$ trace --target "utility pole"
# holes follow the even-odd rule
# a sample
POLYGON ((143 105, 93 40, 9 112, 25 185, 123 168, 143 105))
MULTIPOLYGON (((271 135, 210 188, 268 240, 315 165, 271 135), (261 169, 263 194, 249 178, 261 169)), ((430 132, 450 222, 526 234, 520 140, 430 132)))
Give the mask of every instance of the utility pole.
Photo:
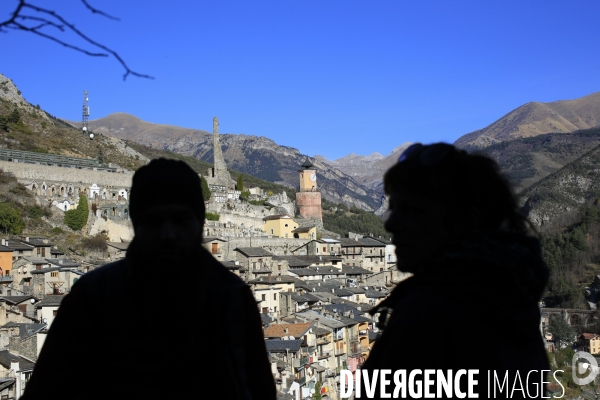
POLYGON ((88 103, 88 91, 84 89, 83 96, 82 121, 82 132, 84 135, 89 133, 90 140, 94 137, 93 133, 89 132, 88 125, 88 118, 90 113, 88 103))

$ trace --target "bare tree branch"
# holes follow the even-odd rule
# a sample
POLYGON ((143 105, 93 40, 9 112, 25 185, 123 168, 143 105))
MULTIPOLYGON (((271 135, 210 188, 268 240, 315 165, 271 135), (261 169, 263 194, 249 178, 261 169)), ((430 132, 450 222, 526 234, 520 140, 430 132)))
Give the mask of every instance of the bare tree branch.
MULTIPOLYGON (((136 76, 141 78, 154 79, 153 77, 148 75, 139 73, 130 69, 129 67, 117 52, 106 46, 92 39, 76 28, 74 24, 70 23, 54 11, 43 8, 26 2, 26 0, 19 0, 18 4, 12 14, 10 19, 0 23, 0 33, 6 29, 19 30, 32 33, 50 40, 76 51, 83 53, 90 56, 103 57, 113 56, 122 66, 125 69, 124 80, 130 75, 136 76), (58 29, 63 32, 69 30, 91 45, 103 51, 104 52, 94 52, 66 42, 52 35, 40 31, 46 27, 52 27, 58 29), (41 17, 32 15, 24 14, 28 9, 47 16, 41 17), (41 23, 31 26, 17 22, 17 20, 26 21, 34 21, 41 23)), ((85 0, 81 0, 84 5, 94 14, 99 14, 107 18, 118 21, 119 19, 94 8, 85 0)))
POLYGON ((96 13, 101 15, 105 17, 116 21, 120 21, 120 19, 118 18, 105 13, 103 11, 96 9, 89 5, 89 3, 85 0, 81 0, 84 5, 93 13, 96 14, 96 13))

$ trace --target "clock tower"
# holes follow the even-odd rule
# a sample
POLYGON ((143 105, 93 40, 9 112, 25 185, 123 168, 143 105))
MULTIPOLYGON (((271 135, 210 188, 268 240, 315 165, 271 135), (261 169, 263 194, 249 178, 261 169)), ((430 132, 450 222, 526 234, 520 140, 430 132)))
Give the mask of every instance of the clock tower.
POLYGON ((299 179, 300 183, 298 192, 296 194, 296 200, 298 212, 300 215, 306 219, 318 220, 322 222, 321 194, 317 184, 316 169, 307 156, 305 161, 301 166, 299 173, 299 179))

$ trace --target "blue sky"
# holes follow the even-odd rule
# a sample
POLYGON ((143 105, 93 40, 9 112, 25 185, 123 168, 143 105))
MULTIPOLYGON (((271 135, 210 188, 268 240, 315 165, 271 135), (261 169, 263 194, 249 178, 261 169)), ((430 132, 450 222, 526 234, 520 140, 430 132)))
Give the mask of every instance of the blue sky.
MULTIPOLYGON (((117 112, 126 112, 148 121, 211 131, 213 115, 219 116, 220 132, 264 136, 281 144, 297 148, 304 154, 338 158, 353 152, 366 155, 376 151, 385 155, 404 142, 454 141, 462 135, 484 127, 526 102, 572 99, 600 91, 597 18, 600 13, 598 0, 564 1, 505 1, 298 0, 140 1, 88 0, 93 5, 121 19, 116 22, 88 12, 79 0, 29 0, 41 6, 58 11, 90 37, 117 51, 133 70, 154 76, 153 80, 130 77, 123 82, 123 69, 115 59, 88 57, 31 34, 16 31, 0 34, 0 73, 12 78, 28 101, 63 119, 81 120, 82 91, 88 89, 92 120, 117 112)), ((0 4, 0 19, 5 19, 15 1, 11 0, 0 4)))

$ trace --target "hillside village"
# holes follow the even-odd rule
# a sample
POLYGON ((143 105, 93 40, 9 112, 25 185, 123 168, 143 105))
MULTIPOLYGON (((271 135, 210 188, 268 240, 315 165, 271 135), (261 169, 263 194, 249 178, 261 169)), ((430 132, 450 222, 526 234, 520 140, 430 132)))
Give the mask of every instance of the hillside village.
MULTIPOLYGON (((384 236, 326 230, 323 220, 330 212, 345 213, 327 200, 322 190, 320 160, 307 157, 297 163, 294 189, 254 184, 248 186, 229 169, 221 148, 218 118, 214 118, 211 139, 212 164, 196 169, 211 194, 206 201, 203 247, 229 270, 242 278, 252 289, 262 320, 266 345, 280 398, 290 398, 289 388, 298 384, 304 395, 317 388, 325 398, 337 398, 340 369, 358 370, 378 338, 377 316, 367 312, 387 296, 397 283, 410 276, 397 271, 393 244, 384 236)), ((43 230, 28 224, 25 234, 0 234, 0 397, 18 399, 29 378, 60 303, 82 275, 105 264, 123 258, 134 235, 129 215, 129 199, 133 171, 157 155, 138 151, 135 145, 99 133, 91 142, 72 127, 25 102, 12 84, 0 86, 0 111, 13 110, 14 123, 5 118, 10 129, 0 132, 0 195, 22 207, 43 230), (86 222, 80 232, 65 225, 65 212, 88 209, 86 222), (83 248, 79 242, 97 239, 107 247, 83 248), (60 140, 53 128, 62 128, 60 140), (32 142, 32 129, 39 133, 32 142), (77 146, 67 146, 78 140, 77 146)), ((542 167, 523 198, 536 207, 529 217, 541 225, 551 217, 532 218, 545 209, 534 202, 557 200, 548 189, 559 177, 561 188, 568 178, 579 183, 573 171, 594 183, 598 168, 589 173, 577 164, 597 165, 600 137, 597 129, 564 134, 495 144, 486 149, 505 170, 514 169, 514 179, 530 179, 531 160, 506 148, 532 146, 531 154, 551 159, 554 170, 542 167), (537 190, 536 197, 527 195, 537 190)), ((600 356, 600 339, 596 307, 600 281, 599 270, 589 269, 595 281, 585 288, 585 296, 572 290, 564 296, 551 284, 553 303, 540 303, 542 318, 539 325, 549 351, 559 351, 560 347, 549 332, 553 317, 577 329, 577 347, 600 356)), ((545 242, 545 251, 561 254, 560 247, 570 245, 587 254, 572 259, 594 261, 595 222, 600 221, 597 201, 588 211, 595 211, 580 229, 583 238, 578 245, 569 229, 565 229, 564 239, 557 238, 556 251, 545 242)), ((599 195, 595 185, 589 184, 578 200, 556 202, 551 210, 559 215, 577 210, 578 204, 590 204, 599 195)), ((159 187, 155 190, 176 194, 177 188, 159 187)), ((556 288, 564 287, 563 277, 555 276, 556 288)), ((573 251, 563 251, 565 263, 573 251)), ((571 287, 582 286, 571 277, 571 287)), ((580 192, 569 186, 569 195, 580 192)))
MULTIPOLYGON (((376 318, 366 313, 389 294, 394 285, 409 276, 395 269, 394 245, 386 238, 349 233, 346 238, 324 229, 317 170, 308 158, 298 168, 298 183, 295 200, 285 193, 272 193, 258 187, 242 188, 231 177, 220 148, 217 117, 213 124, 214 165, 202 175, 210 190, 210 198, 206 201, 207 217, 204 228, 203 246, 231 272, 241 277, 252 288, 263 322, 265 341, 279 392, 284 396, 295 381, 304 390, 314 389, 318 381, 323 395, 334 398, 340 369, 355 371, 366 358, 377 336, 376 318)), ((0 340, 4 349, 0 353, 0 377, 5 376, 0 387, 0 395, 18 398, 24 388, 61 301, 82 275, 109 262, 123 258, 134 235, 128 213, 132 171, 114 164, 104 164, 101 159, 80 158, 0 148, 0 170, 11 173, 37 202, 52 209, 48 222, 67 230, 60 215, 80 207, 79 198, 83 196, 89 209, 89 217, 85 230, 88 237, 100 234, 108 238, 107 252, 94 252, 84 255, 60 245, 47 238, 4 235, 0 244, 0 340)))

